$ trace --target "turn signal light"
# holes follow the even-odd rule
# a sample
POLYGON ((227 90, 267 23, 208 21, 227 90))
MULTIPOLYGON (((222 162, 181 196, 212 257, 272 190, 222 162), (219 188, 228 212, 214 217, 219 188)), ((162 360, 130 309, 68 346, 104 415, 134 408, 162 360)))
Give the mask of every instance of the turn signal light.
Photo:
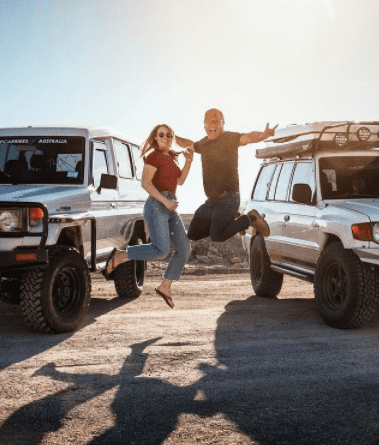
POLYGON ((27 253, 23 254, 17 254, 16 257, 16 261, 33 261, 37 260, 37 254, 33 253, 27 253))
POLYGON ((352 225, 352 230, 353 238, 358 240, 365 241, 372 241, 371 231, 371 227, 370 224, 366 223, 361 223, 363 224, 358 224, 352 225))
POLYGON ((43 219, 44 213, 43 215, 43 210, 39 208, 30 208, 29 215, 31 221, 40 221, 43 219))

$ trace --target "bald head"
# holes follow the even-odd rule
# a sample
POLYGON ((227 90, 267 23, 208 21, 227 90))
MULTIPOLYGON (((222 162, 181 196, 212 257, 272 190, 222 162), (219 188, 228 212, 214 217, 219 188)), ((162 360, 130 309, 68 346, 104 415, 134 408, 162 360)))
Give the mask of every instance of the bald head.
POLYGON ((215 118, 216 118, 223 122, 224 124, 224 118, 223 113, 219 110, 214 108, 209 110, 205 112, 204 122, 205 122, 210 119, 215 118))

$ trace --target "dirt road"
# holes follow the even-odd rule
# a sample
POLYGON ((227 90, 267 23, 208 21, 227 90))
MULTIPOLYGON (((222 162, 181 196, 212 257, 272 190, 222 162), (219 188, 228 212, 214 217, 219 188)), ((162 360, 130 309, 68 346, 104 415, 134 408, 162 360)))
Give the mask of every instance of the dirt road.
POLYGON ((134 444, 138 445, 217 444, 373 444, 379 441, 379 402, 378 351, 379 315, 359 331, 340 331, 327 327, 318 316, 311 285, 287 278, 278 299, 270 300, 254 297, 248 274, 225 275, 184 276, 180 283, 174 284, 175 310, 171 310, 153 291, 158 277, 147 277, 144 293, 136 301, 121 301, 115 294, 113 283, 104 281, 101 276, 94 277, 92 305, 82 329, 72 334, 43 336, 30 331, 24 325, 18 308, 0 302, 0 444, 134 444))

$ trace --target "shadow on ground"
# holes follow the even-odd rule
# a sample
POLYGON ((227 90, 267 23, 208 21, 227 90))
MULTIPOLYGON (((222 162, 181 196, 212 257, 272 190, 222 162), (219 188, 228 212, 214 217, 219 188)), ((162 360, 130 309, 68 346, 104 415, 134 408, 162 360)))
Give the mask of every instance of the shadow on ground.
MULTIPOLYGON (((379 443, 379 389, 377 341, 378 331, 378 316, 365 328, 358 331, 341 331, 327 327, 318 316, 314 299, 272 300, 251 297, 243 301, 235 301, 227 305, 218 321, 215 342, 218 366, 205 364, 199 365, 205 376, 191 386, 179 387, 158 379, 140 376, 147 358, 146 348, 151 345, 158 345, 161 338, 153 338, 131 346, 131 351, 118 375, 90 374, 81 375, 59 372, 52 362, 35 373, 71 383, 69 388, 24 406, 7 419, 0 429, 0 443, 39 445, 47 432, 59 430, 68 411, 112 388, 119 387, 111 406, 115 420, 115 426, 93 440, 91 444, 117 444, 160 445, 175 430, 179 416, 184 413, 191 413, 204 418, 222 413, 253 441, 262 445, 359 444, 365 445, 379 443), (195 399, 200 389, 204 396, 203 400, 195 399)), ((93 309, 96 315, 96 302, 93 309)))

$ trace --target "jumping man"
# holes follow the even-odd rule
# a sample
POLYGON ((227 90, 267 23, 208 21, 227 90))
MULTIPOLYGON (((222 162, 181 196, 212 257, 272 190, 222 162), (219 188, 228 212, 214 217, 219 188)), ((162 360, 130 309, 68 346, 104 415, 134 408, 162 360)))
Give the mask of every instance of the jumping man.
MULTIPOLYGON (((243 232, 251 226, 256 228, 264 236, 269 236, 269 227, 256 210, 251 210, 248 214, 237 217, 240 204, 238 167, 238 147, 252 143, 260 142, 275 134, 276 125, 272 130, 268 124, 263 132, 253 131, 249 133, 243 133, 224 131, 224 117, 222 111, 215 109, 210 109, 205 113, 204 126, 207 136, 193 144, 194 152, 201 154, 204 190, 208 200, 197 209, 191 222, 187 235, 190 240, 198 240, 210 236, 211 241, 225 241, 239 232, 243 232)), ((184 148, 192 145, 192 141, 176 136, 176 141, 178 145, 184 148)))

